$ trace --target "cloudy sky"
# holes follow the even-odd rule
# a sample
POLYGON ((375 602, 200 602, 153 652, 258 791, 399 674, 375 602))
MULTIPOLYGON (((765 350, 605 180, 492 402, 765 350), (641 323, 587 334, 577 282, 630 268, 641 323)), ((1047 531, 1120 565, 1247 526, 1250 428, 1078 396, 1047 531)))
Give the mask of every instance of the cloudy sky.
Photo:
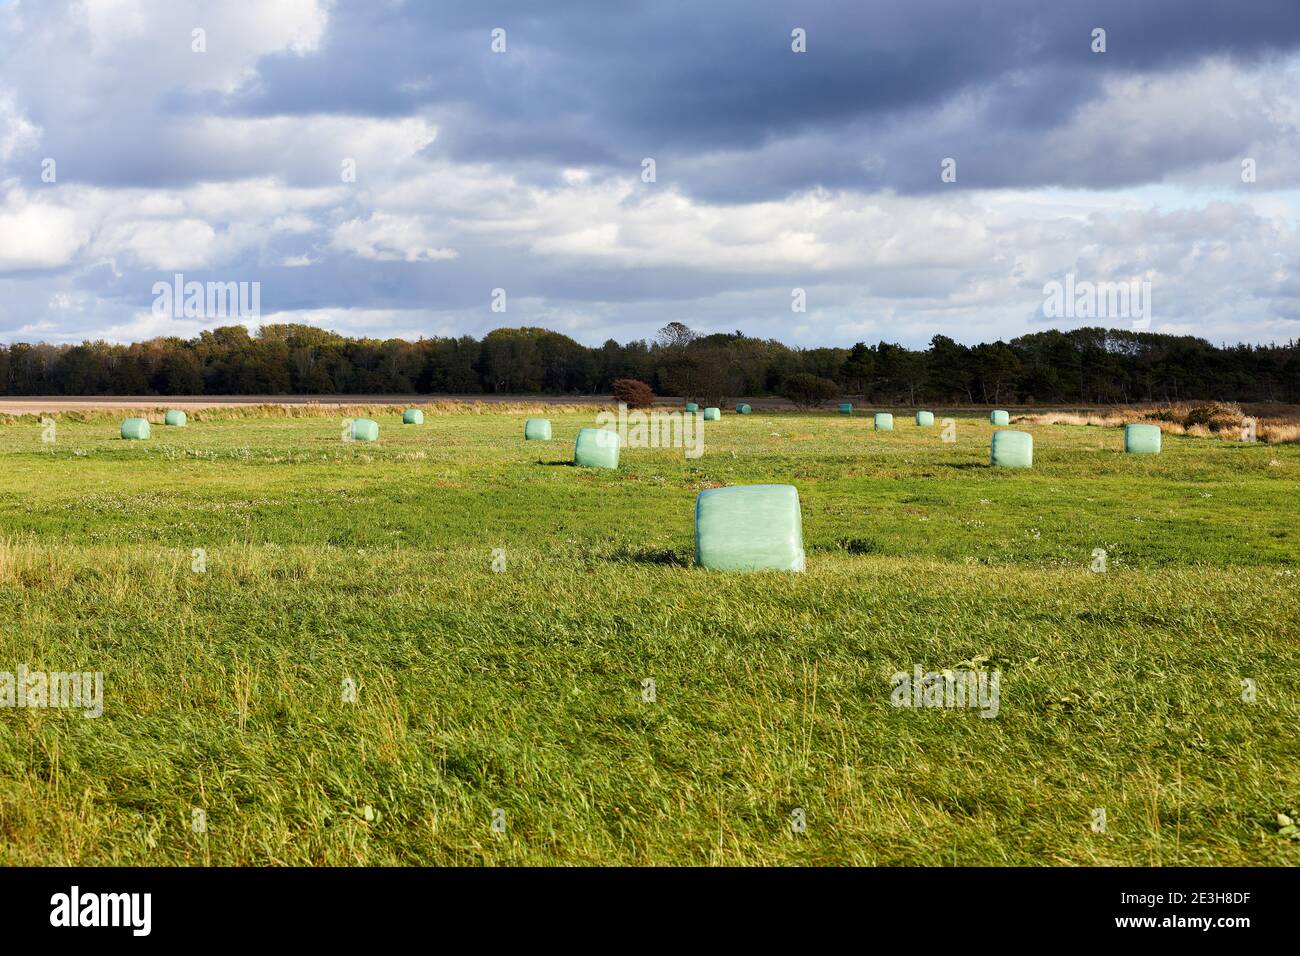
POLYGON ((297 321, 366 336, 477 335, 504 324, 549 326, 588 344, 645 337, 670 320, 808 345, 887 340, 921 345, 937 332, 971 343, 1044 329, 1129 322, 1045 318, 1043 285, 1054 280, 1150 282, 1152 328, 1230 342, 1300 340, 1300 1, 1098 0, 843 0, 566 0, 201 0, 0 0, 0 341, 136 340, 194 333, 232 320, 155 314, 154 284, 182 273, 187 281, 260 282, 261 322, 297 321), (793 289, 805 290, 806 312, 792 311, 793 289), (505 313, 493 312, 493 289, 505 289, 505 313), (955 182, 942 177, 945 159, 955 160, 955 182))

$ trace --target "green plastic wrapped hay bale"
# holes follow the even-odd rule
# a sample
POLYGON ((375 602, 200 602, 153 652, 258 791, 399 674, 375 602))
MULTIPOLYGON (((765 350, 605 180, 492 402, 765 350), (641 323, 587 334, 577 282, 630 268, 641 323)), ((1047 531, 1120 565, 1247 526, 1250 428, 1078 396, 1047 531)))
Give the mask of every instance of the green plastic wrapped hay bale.
POLYGON ((552 428, 549 420, 540 418, 531 418, 526 421, 524 433, 525 440, 538 440, 549 441, 552 437, 552 428))
POLYGON ((1127 424, 1124 430, 1124 449, 1127 454, 1158 454, 1161 450, 1161 431, 1158 426, 1151 424, 1127 424))
POLYGON ((183 427, 187 427, 187 418, 186 413, 180 410, 172 409, 168 409, 165 414, 164 422, 166 426, 183 427))
POLYGON ((991 449, 991 465, 1015 468, 1031 468, 1033 459, 1033 442, 1032 435, 1026 432, 1014 430, 998 430, 993 435, 991 449))
POLYGON ((851 415, 853 407, 851 403, 841 403, 838 410, 840 414, 851 415))
POLYGON ((806 565, 802 536, 800 504, 797 489, 789 484, 761 484, 708 489, 697 495, 695 520, 696 565, 705 568, 728 571, 772 570, 802 572, 806 565))
POLYGON ((424 416, 422 410, 414 408, 407 408, 403 414, 403 424, 422 425, 424 422, 424 416))
POLYGON ((688 402, 685 406, 685 412, 694 414, 699 411, 700 407, 698 403, 692 402, 688 402))
POLYGON ((745 415, 751 414, 752 410, 751 405, 744 403, 742 403, 737 405, 735 410, 738 414, 745 415))
POLYGON ((878 431, 892 431, 894 427, 893 416, 891 413, 876 413, 874 416, 874 428, 878 431))
POLYGON ((143 418, 128 418, 123 421, 121 427, 121 438, 131 440, 142 440, 150 438, 151 432, 149 422, 143 418))
POLYGON ((933 412, 927 411, 917 411, 915 418, 915 422, 918 427, 932 427, 935 421, 933 412))
POLYGON ((617 432, 611 430, 594 428, 584 428, 579 431, 575 445, 574 462, 576 466, 617 469, 619 460, 619 437, 617 432))
POLYGON ((990 417, 991 424, 995 426, 1004 426, 1009 425, 1010 421, 1009 412, 999 409, 991 412, 990 417))
POLYGON ((720 420, 721 416, 720 409, 716 407, 709 407, 704 409, 703 417, 705 421, 715 421, 720 420))
POLYGON ((352 423, 351 436, 353 441, 366 442, 372 442, 377 440, 379 435, 379 424, 371 419, 354 419, 352 423))

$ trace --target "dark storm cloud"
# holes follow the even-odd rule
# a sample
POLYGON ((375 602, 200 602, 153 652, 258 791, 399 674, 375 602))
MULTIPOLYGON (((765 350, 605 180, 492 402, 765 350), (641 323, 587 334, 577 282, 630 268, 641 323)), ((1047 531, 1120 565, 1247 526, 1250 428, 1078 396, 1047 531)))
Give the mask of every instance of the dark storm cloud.
MULTIPOLYGON (((302 157, 268 157, 191 135, 204 117, 355 116, 386 118, 420 115, 439 123, 439 138, 427 155, 510 167, 524 180, 545 182, 556 166, 593 166, 626 173, 650 155, 661 164, 660 178, 706 200, 736 201, 773 198, 813 186, 915 192, 938 189, 937 163, 948 155, 962 160, 964 186, 1116 186, 1158 181, 1180 170, 1223 159, 1244 137, 1234 125, 1197 137, 1166 136, 1164 147, 1132 152, 1121 166, 1083 150, 1034 162, 1043 136, 1072 122, 1079 110, 1101 99, 1107 78, 1161 75, 1217 54, 1251 62, 1300 47, 1300 4, 1295 0, 1255 0, 1247 8, 1214 0, 1104 0, 1072 4, 1038 0, 780 3, 763 0, 604 2, 389 2, 338 0, 318 49, 264 54, 242 86, 226 94, 204 84, 184 31, 168 28, 183 55, 157 63, 108 55, 95 76, 95 105, 67 101, 59 73, 76 73, 76 64, 52 64, 48 76, 23 78, 24 110, 43 131, 43 154, 66 158, 65 179, 106 185, 171 186, 273 174, 297 185, 318 174, 302 157), (488 47, 494 27, 507 30, 509 51, 495 56, 488 47), (793 27, 808 30, 808 53, 790 52, 793 27), (1107 53, 1090 52, 1092 28, 1107 29, 1107 53), (959 119, 945 114, 969 99, 972 105, 959 119)), ((19 64, 23 50, 0 47, 0 57, 19 64)), ((224 39, 214 30, 209 56, 218 56, 224 39)), ((93 49, 98 41, 89 33, 77 42, 93 49)))
POLYGON ((221 108, 233 114, 262 115, 331 112, 385 116, 428 111, 442 124, 436 151, 455 160, 636 167, 645 155, 665 163, 665 178, 709 199, 753 200, 813 186, 919 191, 938 188, 937 160, 960 153, 971 160, 969 186, 1118 185, 1157 181, 1173 171, 1220 159, 1223 149, 1211 136, 1136 155, 1119 171, 1101 155, 1084 162, 1056 155, 1050 165, 1024 160, 1040 136, 1069 122, 1079 108, 1100 97, 1104 78, 1155 74, 1192 65, 1210 54, 1251 61, 1300 46, 1300 5, 1293 0, 1262 0, 1245 8, 1210 0, 1104 0, 1084 6, 1026 0, 994 4, 959 0, 909 2, 790 4, 743 2, 548 3, 411 4, 386 6, 348 0, 335 8, 320 52, 304 57, 282 52, 260 60, 256 84, 231 96, 221 108), (781 156, 774 168, 747 168, 745 159, 801 137, 820 141, 819 149, 781 156), (981 97, 965 122, 929 129, 933 112, 967 94, 981 97), (734 154, 730 177, 710 176, 700 160, 715 154, 734 154), (509 50, 504 56, 489 52, 489 32, 496 26, 507 30, 509 50), (790 30, 797 26, 808 30, 808 54, 790 53, 790 30), (1090 52, 1092 28, 1107 29, 1107 53, 1090 52), (869 152, 883 160, 873 169, 861 166, 869 152))

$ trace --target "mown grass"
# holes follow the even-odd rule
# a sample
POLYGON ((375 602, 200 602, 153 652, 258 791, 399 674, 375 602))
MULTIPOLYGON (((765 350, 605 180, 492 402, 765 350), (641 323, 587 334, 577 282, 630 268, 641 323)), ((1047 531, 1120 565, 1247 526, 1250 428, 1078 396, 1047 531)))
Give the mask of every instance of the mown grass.
POLYGON ((114 421, 60 419, 54 444, 42 444, 35 419, 0 428, 0 669, 103 670, 106 704, 99 720, 59 710, 0 710, 0 863, 417 864, 1295 864, 1300 846, 1277 836, 1276 814, 1300 798, 1298 587, 1300 449, 1167 436, 1160 457, 1123 456, 1119 430, 1035 425, 1036 464, 1030 473, 987 468, 990 425, 963 418, 952 446, 898 418, 898 432, 874 433, 862 417, 761 413, 708 424, 705 457, 692 462, 673 450, 626 449, 618 473, 571 468, 572 440, 595 412, 553 414, 555 441, 523 443, 521 413, 454 413, 408 428, 388 409, 378 445, 343 444, 341 422, 322 417, 268 418, 208 411, 186 430, 156 428, 150 442, 120 441, 114 421), (801 490, 808 573, 721 576, 691 567, 693 496, 705 486, 787 480, 801 490), (999 713, 891 707, 892 672, 945 669, 981 657, 1002 675, 999 713), (1107 549, 1107 573, 1089 572, 1094 548, 1107 549), (359 683, 356 704, 342 702, 343 679, 359 683), (206 834, 192 832, 192 809, 206 810, 206 834), (205 549, 207 572, 191 571, 192 549, 205 549), (791 832, 792 809, 805 810, 807 832, 791 832), (1091 830, 1094 808, 1106 808, 1106 833, 1091 830), (1258 683, 1255 703, 1242 701, 1242 679, 1258 683), (505 572, 491 570, 495 548, 505 549, 505 572), (490 829, 494 809, 504 810, 505 833, 490 829))

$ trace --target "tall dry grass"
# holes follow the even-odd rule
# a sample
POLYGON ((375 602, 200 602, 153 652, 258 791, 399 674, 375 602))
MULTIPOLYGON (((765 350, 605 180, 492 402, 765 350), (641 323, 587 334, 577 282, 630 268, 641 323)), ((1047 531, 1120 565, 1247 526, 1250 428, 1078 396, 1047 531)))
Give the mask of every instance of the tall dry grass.
POLYGON ((1222 438, 1239 441, 1247 419, 1254 419, 1256 440, 1271 444, 1300 443, 1300 422, 1295 419, 1295 407, 1274 403, 1262 404, 1244 409, 1236 403, 1206 402, 1185 402, 1146 406, 1123 406, 1085 411, 1033 413, 1016 416, 1016 420, 1030 423, 1112 427, 1135 423, 1155 424, 1165 433, 1203 438, 1222 438))
MULTIPOLYGON (((452 416, 470 414, 545 414, 594 413, 604 410, 616 410, 614 403, 551 403, 534 401, 492 402, 446 400, 412 404, 405 406, 375 403, 345 404, 326 403, 290 404, 273 403, 193 409, 185 408, 187 416, 193 422, 237 421, 261 419, 293 419, 383 417, 399 415, 404 407, 420 409, 427 416, 452 416)), ((139 407, 13 414, 0 414, 0 425, 37 424, 44 417, 66 422, 94 424, 117 422, 129 417, 142 417, 155 424, 162 424, 167 409, 177 406, 162 404, 139 407)))

